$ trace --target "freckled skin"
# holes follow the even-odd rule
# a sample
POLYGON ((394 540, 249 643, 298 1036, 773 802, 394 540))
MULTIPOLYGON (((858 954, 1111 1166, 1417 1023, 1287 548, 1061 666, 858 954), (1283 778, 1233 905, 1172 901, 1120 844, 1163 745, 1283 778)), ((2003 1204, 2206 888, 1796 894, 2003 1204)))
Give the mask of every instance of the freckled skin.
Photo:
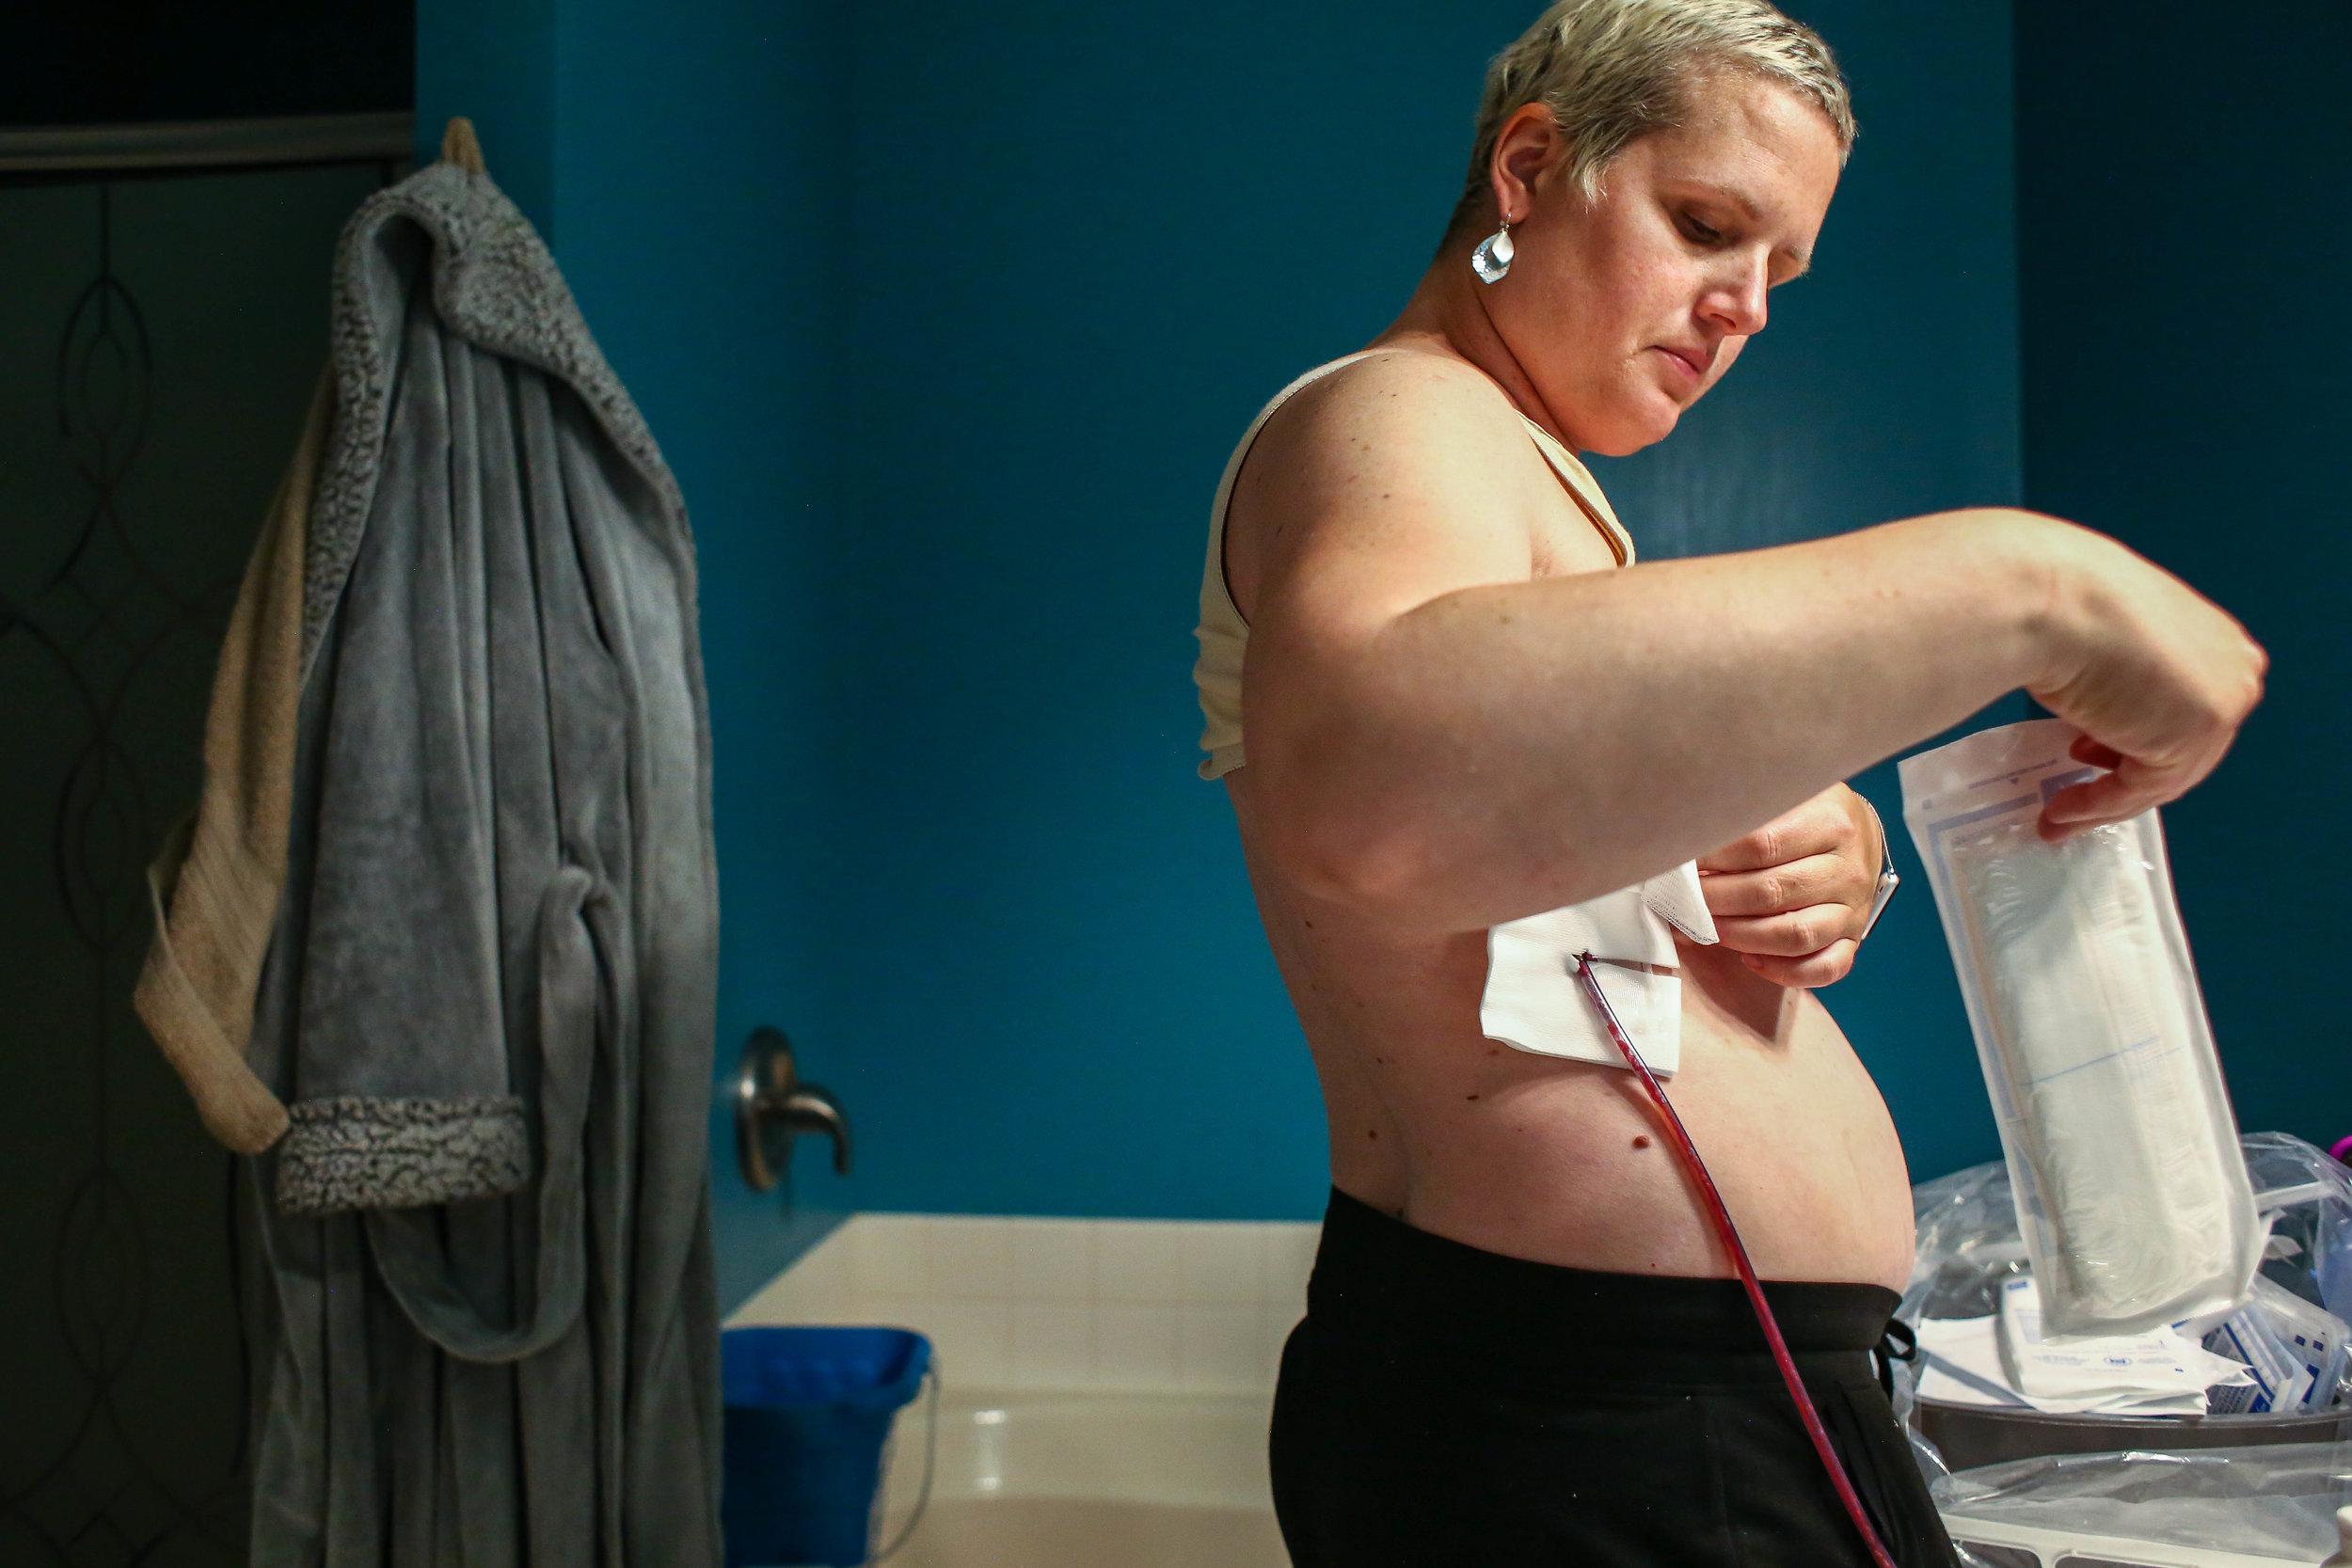
MULTIPOLYGON (((1677 1161, 1653 1148, 1654 1110, 1624 1069, 1538 1056, 1483 1040, 1476 1022, 1486 967, 1486 934, 1404 939, 1340 910, 1326 910, 1314 927, 1268 918, 1268 928, 1295 934, 1273 943, 1311 1046, 1333 1128, 1362 1129, 1361 1138, 1334 1139, 1331 1170, 1340 1189, 1422 1228, 1512 1257, 1617 1272, 1724 1277, 1732 1267, 1691 1197, 1677 1161)), ((1809 991, 1785 990, 1753 974, 1732 954, 1683 946, 1682 1067, 1666 1087, 1739 1224, 1758 1271, 1767 1278, 1905 1283, 1912 1253, 1908 1179, 1894 1130, 1873 1084, 1824 1007, 1809 991)), ((1249 859, 1260 907, 1271 915, 1302 895, 1253 853, 1249 859)))

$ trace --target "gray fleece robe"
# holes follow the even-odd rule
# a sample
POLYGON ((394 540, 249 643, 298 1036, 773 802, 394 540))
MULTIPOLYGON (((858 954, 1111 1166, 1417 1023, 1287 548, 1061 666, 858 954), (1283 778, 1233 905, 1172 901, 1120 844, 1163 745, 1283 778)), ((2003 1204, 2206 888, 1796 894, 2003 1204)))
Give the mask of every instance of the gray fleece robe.
POLYGON ((253 1164, 269 1282, 256 1306, 263 1355, 252 1561, 259 1568, 716 1568, 720 1422, 706 1162, 716 962, 708 728, 697 641, 693 555, 680 496, 640 416, 602 358, 541 241, 487 177, 443 162, 369 199, 342 235, 334 287, 334 422, 316 484, 304 564, 300 692, 285 887, 259 988, 247 1061, 290 1113, 289 1132, 253 1164))

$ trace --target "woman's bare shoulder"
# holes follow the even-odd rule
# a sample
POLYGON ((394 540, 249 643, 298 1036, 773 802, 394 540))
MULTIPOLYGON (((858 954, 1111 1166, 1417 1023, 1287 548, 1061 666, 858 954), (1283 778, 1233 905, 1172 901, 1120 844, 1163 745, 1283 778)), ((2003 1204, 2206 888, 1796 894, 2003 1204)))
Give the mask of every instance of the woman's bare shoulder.
POLYGON ((1488 375, 1459 356, 1406 344, 1371 353, 1303 388, 1268 420, 1248 460, 1248 468, 1286 472, 1309 481, 1335 464, 1348 472, 1438 469, 1491 475, 1541 464, 1526 437, 1516 407, 1488 375))
POLYGON ((1224 558, 1229 586, 1243 615, 1256 625, 1267 587, 1347 584, 1347 594, 1375 611, 1469 583, 1526 580, 1533 573, 1534 531, 1546 504, 1558 505, 1557 486, 1506 396, 1483 373, 1460 359, 1402 349, 1356 361, 1304 388, 1266 423, 1237 478, 1226 521, 1224 558))
POLYGON ((1293 404, 1342 412, 1356 409, 1376 413, 1389 404, 1415 415, 1443 413, 1511 425, 1517 422, 1517 410, 1491 377, 1458 355, 1407 343, 1378 347, 1299 391, 1293 404))

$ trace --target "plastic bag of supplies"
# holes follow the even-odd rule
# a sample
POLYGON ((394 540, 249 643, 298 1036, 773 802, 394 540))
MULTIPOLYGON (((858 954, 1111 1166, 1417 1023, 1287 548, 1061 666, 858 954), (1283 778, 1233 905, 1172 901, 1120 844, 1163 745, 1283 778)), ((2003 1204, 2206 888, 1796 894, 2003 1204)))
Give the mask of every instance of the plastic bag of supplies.
POLYGON ((1988 1084, 2047 1334, 2056 1337, 2123 1334, 2233 1310, 2246 1303, 2265 1241, 2181 923, 2155 812, 2049 845, 2038 836, 2037 818, 2052 793, 2096 773, 2068 753, 2077 731, 2058 721, 2036 721, 1980 732, 1900 764, 1907 823, 1928 869, 1988 1084))

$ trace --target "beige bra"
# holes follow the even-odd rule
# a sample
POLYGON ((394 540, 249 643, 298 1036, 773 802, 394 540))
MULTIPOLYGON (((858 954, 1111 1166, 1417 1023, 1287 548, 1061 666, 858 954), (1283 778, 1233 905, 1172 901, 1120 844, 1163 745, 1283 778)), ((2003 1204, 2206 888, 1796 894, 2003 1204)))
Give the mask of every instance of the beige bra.
MULTIPOLYGON (((1480 1008, 1481 1034, 1524 1052, 1622 1067, 1622 1060, 1572 978, 1571 958, 1585 951, 1609 963, 1604 984, 1638 1053, 1653 1071, 1670 1075, 1678 1065, 1680 1006, 1675 931, 1703 944, 1718 940, 1693 863, 1686 863, 1632 886, 1575 905, 1495 926, 1488 933, 1489 967, 1480 1008)), ((1265 420, 1302 387, 1377 350, 1368 350, 1322 365, 1285 387, 1253 420, 1228 461, 1215 499, 1200 592, 1195 677, 1204 719, 1200 777, 1213 780, 1245 765, 1240 695, 1248 628, 1231 597, 1223 571, 1223 531, 1234 479, 1265 420)), ((1526 429, 1572 498, 1610 543, 1620 565, 1631 563, 1634 546, 1588 470, 1567 450, 1531 420, 1526 429)))
MULTIPOLYGON (((1200 743, 1207 755, 1199 768, 1200 777, 1213 781, 1245 764, 1242 726, 1242 677, 1248 627, 1232 599, 1223 570, 1223 534, 1234 480, 1264 423, 1298 390, 1327 374, 1372 355, 1395 351, 1372 348, 1336 359, 1300 375, 1269 401, 1244 433, 1228 461, 1215 497, 1200 597, 1199 651, 1194 674, 1205 724, 1200 743)), ((1621 566, 1633 561, 1634 545, 1589 471, 1570 451, 1539 426, 1521 416, 1528 432, 1573 499, 1607 539, 1621 566)))

